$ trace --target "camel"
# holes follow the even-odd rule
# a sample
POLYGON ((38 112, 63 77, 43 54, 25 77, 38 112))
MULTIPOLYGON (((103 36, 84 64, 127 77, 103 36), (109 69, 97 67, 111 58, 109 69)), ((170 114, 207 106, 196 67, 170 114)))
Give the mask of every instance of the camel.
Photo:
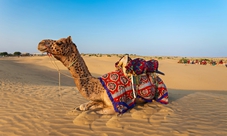
MULTIPOLYGON (((117 110, 116 107, 114 107, 109 95, 104 87, 102 82, 100 82, 100 78, 92 76, 87 67, 84 60, 81 56, 77 47, 75 43, 73 43, 71 36, 68 36, 70 37, 58 39, 60 40, 45 39, 39 42, 38 46, 38 50, 42 52, 46 52, 49 54, 51 54, 58 60, 66 67, 67 67, 71 74, 74 79, 74 81, 81 95, 88 100, 90 100, 86 103, 82 104, 78 107, 78 110, 85 111, 90 110, 94 111, 99 114, 115 114, 117 110)), ((135 102, 145 103, 145 101, 140 98, 135 98, 140 100, 137 101, 135 102)))

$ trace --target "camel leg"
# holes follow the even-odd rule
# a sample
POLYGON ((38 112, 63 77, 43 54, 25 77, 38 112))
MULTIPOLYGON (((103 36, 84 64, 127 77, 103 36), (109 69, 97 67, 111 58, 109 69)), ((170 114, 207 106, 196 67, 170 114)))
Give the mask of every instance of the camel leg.
POLYGON ((103 106, 103 102, 90 101, 86 103, 80 105, 78 109, 82 111, 91 110, 95 110, 101 108, 103 108, 104 104, 103 106))
POLYGON ((79 110, 84 111, 88 110, 90 106, 91 107, 94 103, 94 101, 89 101, 89 102, 81 104, 78 108, 79 110))
POLYGON ((98 102, 94 103, 91 107, 90 105, 89 110, 95 110, 103 108, 104 106, 103 102, 98 102))
POLYGON ((101 114, 115 114, 116 113, 113 107, 106 107, 104 108, 103 108, 99 110, 96 111, 96 113, 101 114))

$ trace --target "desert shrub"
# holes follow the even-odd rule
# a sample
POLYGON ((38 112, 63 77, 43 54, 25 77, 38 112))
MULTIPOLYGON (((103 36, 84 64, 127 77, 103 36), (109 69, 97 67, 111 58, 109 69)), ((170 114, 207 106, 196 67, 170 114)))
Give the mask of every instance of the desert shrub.
POLYGON ((187 63, 188 59, 185 57, 186 58, 182 58, 178 61, 181 63, 187 63))
POLYGON ((204 59, 205 61, 210 62, 212 60, 208 59, 204 59))
POLYGON ((21 54, 21 52, 17 52, 19 51, 15 52, 14 51, 14 56, 20 56, 21 54))
POLYGON ((6 52, 0 52, 0 56, 7 56, 9 54, 6 52))

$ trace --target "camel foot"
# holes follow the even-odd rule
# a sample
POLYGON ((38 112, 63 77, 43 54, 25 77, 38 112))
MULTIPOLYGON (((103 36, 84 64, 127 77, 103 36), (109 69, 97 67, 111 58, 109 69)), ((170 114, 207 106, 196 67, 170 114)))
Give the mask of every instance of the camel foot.
POLYGON ((88 110, 87 105, 89 103, 86 103, 82 104, 78 107, 80 111, 84 111, 88 110))
POLYGON ((79 107, 75 107, 77 108, 74 108, 74 110, 81 111, 79 107))
POLYGON ((103 108, 104 104, 103 106, 103 102, 100 102, 90 101, 86 103, 80 105, 77 109, 81 111, 94 110, 98 109, 103 108))

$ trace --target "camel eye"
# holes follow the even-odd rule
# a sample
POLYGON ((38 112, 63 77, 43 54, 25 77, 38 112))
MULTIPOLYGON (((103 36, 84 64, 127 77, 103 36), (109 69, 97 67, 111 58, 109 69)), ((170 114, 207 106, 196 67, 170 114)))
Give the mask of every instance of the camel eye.
POLYGON ((56 42, 56 45, 60 46, 61 44, 62 46, 62 42, 56 42))

